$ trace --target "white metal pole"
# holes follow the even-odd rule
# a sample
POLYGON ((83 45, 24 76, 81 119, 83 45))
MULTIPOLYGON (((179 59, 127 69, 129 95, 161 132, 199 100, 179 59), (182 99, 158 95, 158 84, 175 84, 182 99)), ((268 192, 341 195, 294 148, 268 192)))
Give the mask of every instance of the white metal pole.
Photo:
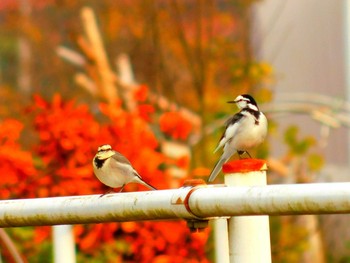
POLYGON ((226 218, 220 218, 213 220, 214 226, 214 238, 215 258, 215 262, 218 263, 229 263, 229 253, 228 232, 228 223, 226 218))
POLYGON ((289 215, 312 214, 350 214, 350 182, 342 183, 324 183, 254 186, 244 186, 228 187, 217 185, 186 187, 178 189, 110 194, 102 197, 98 195, 75 196, 44 198, 0 200, 0 227, 40 226, 49 225, 78 224, 151 220, 169 220, 174 219, 199 220, 222 217, 253 215, 289 215))
MULTIPOLYGON (((269 216, 236 216, 230 218, 228 221, 230 262, 258 263, 267 263, 271 262, 270 232, 269 231, 269 216)), ((244 159, 227 163, 223 168, 225 175, 225 184, 228 186, 262 186, 267 184, 266 177, 266 164, 264 161, 252 159, 244 159)), ((233 187, 231 191, 235 191, 233 187)))
POLYGON ((53 245, 54 259, 54 263, 75 263, 76 261, 75 249, 75 245, 72 226, 70 225, 59 225, 57 226, 53 226, 53 245))

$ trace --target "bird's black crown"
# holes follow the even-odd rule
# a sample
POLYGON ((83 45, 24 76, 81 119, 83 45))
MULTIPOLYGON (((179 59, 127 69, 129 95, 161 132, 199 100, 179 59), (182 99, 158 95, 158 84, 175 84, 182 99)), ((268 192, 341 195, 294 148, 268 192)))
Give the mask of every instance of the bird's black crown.
POLYGON ((256 106, 257 106, 257 104, 255 100, 251 95, 247 94, 242 94, 241 96, 247 99, 247 101, 248 99, 250 103, 256 106))

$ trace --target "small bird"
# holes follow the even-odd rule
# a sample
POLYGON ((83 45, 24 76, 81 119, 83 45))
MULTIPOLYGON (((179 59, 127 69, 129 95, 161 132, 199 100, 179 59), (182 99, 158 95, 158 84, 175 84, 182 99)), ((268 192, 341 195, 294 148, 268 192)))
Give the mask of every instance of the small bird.
POLYGON ((228 101, 228 103, 236 103, 240 111, 228 119, 226 123, 226 128, 214 153, 223 146, 223 153, 209 176, 208 182, 212 182, 216 177, 220 171, 224 163, 226 163, 233 154, 237 152, 240 158, 245 153, 251 158, 248 150, 257 146, 263 142, 267 134, 267 120, 264 114, 259 109, 256 102, 253 97, 247 94, 236 96, 238 97, 233 101, 228 101))
POLYGON ((93 169, 96 176, 102 183, 112 188, 121 188, 119 192, 122 191, 126 184, 134 182, 135 183, 139 183, 153 190, 156 190, 156 188, 142 180, 141 176, 138 173, 132 166, 128 159, 118 152, 112 149, 110 145, 106 144, 99 147, 96 155, 93 160, 93 169))

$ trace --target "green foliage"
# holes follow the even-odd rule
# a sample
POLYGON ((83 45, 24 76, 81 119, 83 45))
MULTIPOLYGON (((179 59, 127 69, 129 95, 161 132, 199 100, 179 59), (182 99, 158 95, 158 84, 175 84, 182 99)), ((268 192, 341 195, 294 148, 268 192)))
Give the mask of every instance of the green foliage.
POLYGON ((23 227, 21 228, 7 228, 6 231, 18 249, 20 254, 31 263, 41 263, 52 262, 52 244, 50 239, 48 238, 40 242, 40 246, 33 246, 33 241, 35 238, 35 227, 23 227))
POLYGON ((281 262, 285 263, 300 262, 302 253, 307 250, 308 246, 307 237, 308 239, 308 233, 307 229, 298 223, 296 216, 286 216, 282 217, 278 216, 270 216, 270 228, 274 231, 271 231, 272 255, 272 262, 281 262))
POLYGON ((307 164, 309 170, 314 172, 318 171, 323 167, 324 163, 324 159, 322 155, 317 153, 310 153, 310 151, 313 147, 317 145, 316 140, 313 136, 306 136, 300 139, 298 135, 299 135, 299 129, 296 125, 292 125, 285 131, 284 138, 285 142, 289 148, 289 152, 293 157, 293 155, 298 156, 305 156, 307 164))
POLYGON ((323 156, 319 154, 315 153, 311 153, 308 157, 308 167, 313 171, 320 171, 323 166, 325 161, 324 160, 323 156))
POLYGON ((340 255, 333 252, 328 254, 327 257, 327 262, 330 263, 350 263, 350 256, 346 255, 346 254, 350 254, 350 241, 346 241, 345 244, 346 252, 345 255, 340 255))
POLYGON ((291 126, 286 130, 284 139, 285 143, 289 146, 291 153, 297 155, 304 155, 310 148, 310 147, 315 145, 316 141, 314 137, 308 136, 302 139, 298 139, 299 128, 297 126, 293 125, 294 126, 291 126))
POLYGON ((269 144, 266 142, 265 142, 257 148, 256 153, 256 157, 259 158, 266 159, 268 157, 269 151, 269 144))
POLYGON ((119 239, 114 242, 108 243, 103 244, 93 255, 89 254, 79 253, 77 255, 77 262, 102 263, 100 262, 113 262, 118 263, 123 261, 122 255, 127 251, 131 254, 132 252, 130 246, 130 244, 124 240, 120 239, 119 239))

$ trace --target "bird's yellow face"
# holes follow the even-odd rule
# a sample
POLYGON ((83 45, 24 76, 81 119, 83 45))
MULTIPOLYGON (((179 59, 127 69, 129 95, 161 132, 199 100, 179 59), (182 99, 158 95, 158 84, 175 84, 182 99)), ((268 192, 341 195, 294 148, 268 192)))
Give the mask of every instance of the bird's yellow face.
POLYGON ((107 145, 103 145, 99 147, 98 146, 98 150, 96 156, 100 160, 109 158, 115 154, 115 153, 111 146, 106 144, 107 145))

